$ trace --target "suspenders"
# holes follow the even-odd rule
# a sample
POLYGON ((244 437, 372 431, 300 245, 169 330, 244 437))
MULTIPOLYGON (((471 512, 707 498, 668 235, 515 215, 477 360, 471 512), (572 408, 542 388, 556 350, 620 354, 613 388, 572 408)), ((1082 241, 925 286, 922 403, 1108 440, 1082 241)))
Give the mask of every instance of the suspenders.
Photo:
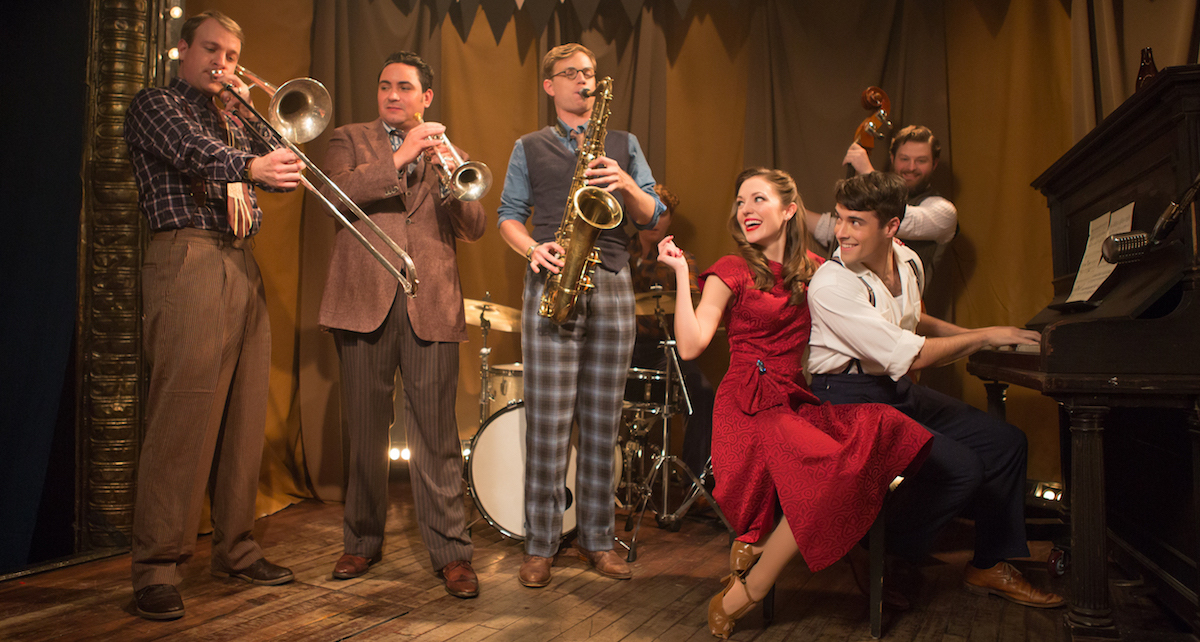
MULTIPOLYGON (((913 271, 918 283, 918 291, 923 295, 924 281, 924 277, 923 272, 916 259, 910 259, 906 262, 913 271)), ((858 373, 863 373, 861 366, 860 360, 853 357, 840 374, 851 374, 852 369, 857 369, 858 373)), ((869 302, 873 308, 876 303, 876 298, 873 290, 864 277, 856 275, 863 284, 866 289, 869 302)), ((846 267, 839 257, 831 257, 830 260, 846 267)))

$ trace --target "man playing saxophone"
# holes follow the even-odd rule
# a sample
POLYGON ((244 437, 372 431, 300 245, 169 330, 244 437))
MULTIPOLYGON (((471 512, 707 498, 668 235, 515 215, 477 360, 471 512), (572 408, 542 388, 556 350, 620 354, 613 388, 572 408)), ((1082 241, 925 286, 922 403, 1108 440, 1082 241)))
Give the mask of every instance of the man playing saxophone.
MULTIPOLYGON (((538 314, 547 275, 561 271, 567 249, 555 239, 575 174, 578 151, 585 138, 595 99, 595 55, 582 45, 571 43, 552 48, 543 59, 543 89, 555 103, 556 123, 518 139, 512 151, 498 213, 499 229, 506 242, 530 263, 524 279, 522 330, 525 411, 527 419, 525 481, 525 559, 518 574, 522 585, 535 588, 547 586, 562 534, 562 513, 566 506, 565 482, 572 417, 578 418, 579 434, 576 498, 579 554, 602 575, 620 580, 632 577, 628 564, 612 550, 614 538, 614 505, 611 489, 613 455, 622 408, 622 399, 635 336, 634 299, 625 249, 630 234, 620 226, 600 232, 593 243, 602 259, 590 278, 595 288, 579 296, 569 319, 560 324, 538 314)), ((653 227, 664 207, 653 191, 655 182, 636 138, 628 132, 608 130, 603 137, 604 153, 590 162, 583 173, 584 183, 614 195, 633 224, 640 229, 653 227)))

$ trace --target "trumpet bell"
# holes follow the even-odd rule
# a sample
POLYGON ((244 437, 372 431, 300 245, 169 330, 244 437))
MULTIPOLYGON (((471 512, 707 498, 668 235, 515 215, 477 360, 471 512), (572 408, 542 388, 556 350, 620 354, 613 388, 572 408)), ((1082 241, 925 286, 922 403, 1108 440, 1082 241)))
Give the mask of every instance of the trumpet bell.
POLYGON ((332 104, 330 94, 321 82, 311 78, 297 78, 284 83, 274 92, 268 110, 268 120, 288 140, 297 144, 308 142, 318 137, 328 124, 331 118, 332 104))
POLYGON ((492 174, 487 165, 476 161, 469 161, 457 167, 451 176, 449 191, 454 198, 461 201, 475 201, 483 197, 489 190, 492 183, 492 174))

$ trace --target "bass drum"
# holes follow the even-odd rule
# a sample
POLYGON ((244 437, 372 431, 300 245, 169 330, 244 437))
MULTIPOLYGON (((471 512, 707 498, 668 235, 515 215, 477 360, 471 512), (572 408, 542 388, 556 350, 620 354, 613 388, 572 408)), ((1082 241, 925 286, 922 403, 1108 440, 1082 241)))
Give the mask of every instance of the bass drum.
MULTIPOLYGON (((516 540, 524 540, 524 481, 526 454, 526 422, 523 402, 514 402, 489 417, 472 440, 471 451, 467 465, 469 487, 473 499, 482 517, 503 535, 516 540)), ((565 499, 566 506, 563 514, 562 529, 564 536, 575 530, 576 524, 574 493, 576 477, 576 447, 572 443, 569 449, 565 499)))
MULTIPOLYGON (((511 539, 524 540, 524 480, 526 456, 526 421, 523 401, 517 401, 510 404, 488 418, 472 440, 466 468, 469 489, 473 500, 482 517, 501 534, 511 539)), ((577 447, 573 439, 569 447, 562 531, 564 537, 576 529, 575 499, 577 447)), ((612 491, 616 492, 622 474, 620 445, 615 447, 612 491)))

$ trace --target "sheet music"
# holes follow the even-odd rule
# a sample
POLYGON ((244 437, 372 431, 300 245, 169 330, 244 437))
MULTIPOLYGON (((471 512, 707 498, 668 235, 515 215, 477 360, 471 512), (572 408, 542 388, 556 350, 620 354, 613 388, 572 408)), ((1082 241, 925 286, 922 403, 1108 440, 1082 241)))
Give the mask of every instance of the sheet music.
POLYGON ((1067 302, 1088 301, 1114 270, 1116 266, 1104 260, 1101 251, 1103 242, 1109 235, 1131 231, 1134 203, 1130 203, 1120 209, 1098 217, 1090 223, 1088 240, 1073 288, 1067 302))

